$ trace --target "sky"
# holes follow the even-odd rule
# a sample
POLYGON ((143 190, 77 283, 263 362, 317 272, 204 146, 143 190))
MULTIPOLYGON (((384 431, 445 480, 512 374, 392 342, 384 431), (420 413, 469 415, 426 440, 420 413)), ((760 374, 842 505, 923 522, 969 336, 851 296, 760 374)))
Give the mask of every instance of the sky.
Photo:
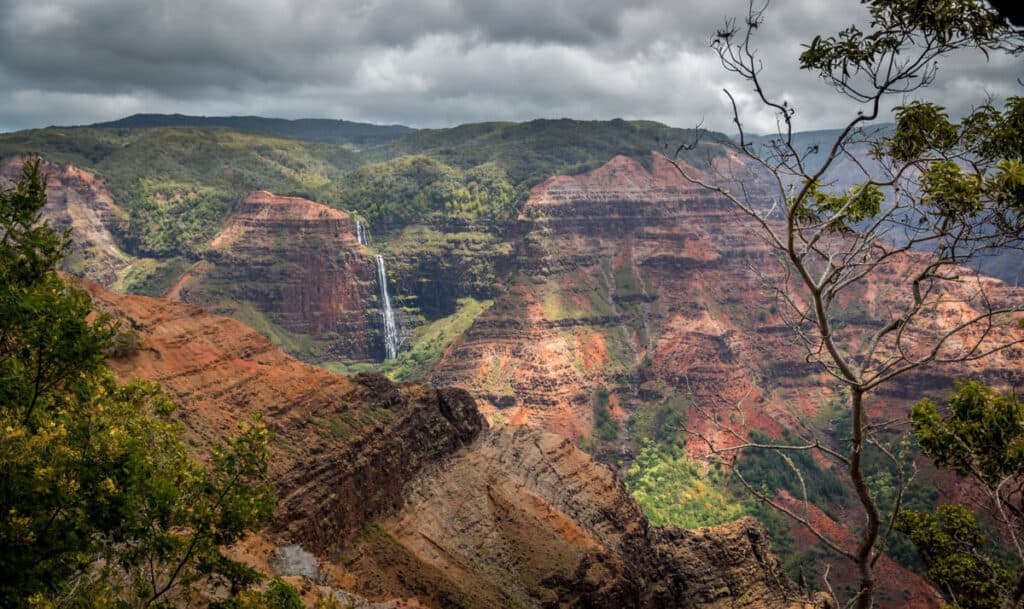
MULTIPOLYGON (((723 87, 735 92, 746 128, 761 133, 775 129, 775 120, 757 105, 749 88, 724 71, 707 41, 728 17, 746 14, 747 0, 0 0, 0 132, 51 125, 85 124, 148 112, 208 115, 254 115, 290 118, 329 118, 418 127, 444 127, 469 122, 569 117, 580 119, 650 119, 681 127, 697 126, 734 133, 723 87)), ((793 105, 797 130, 834 128, 857 111, 811 74, 798 70, 796 56, 814 34, 832 32, 865 19, 859 0, 774 0, 756 40, 768 93, 793 105)), ((1024 95, 1024 58, 970 53, 944 63, 928 95, 958 116, 988 96, 1024 95)))

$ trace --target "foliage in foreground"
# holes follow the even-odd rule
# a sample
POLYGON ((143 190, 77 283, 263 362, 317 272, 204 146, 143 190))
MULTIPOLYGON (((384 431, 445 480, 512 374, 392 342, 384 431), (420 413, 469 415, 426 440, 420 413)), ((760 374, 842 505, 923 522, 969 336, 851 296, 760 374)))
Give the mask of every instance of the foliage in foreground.
POLYGON ((896 526, 909 536, 927 564, 927 575, 952 597, 953 607, 960 609, 996 609, 1002 606, 1014 578, 1008 567, 989 555, 990 546, 973 513, 962 505, 948 504, 939 507, 935 513, 907 510, 899 514, 896 526))
POLYGON ((26 163, 22 178, 0 196, 0 607, 166 607, 190 597, 198 581, 213 577, 240 589, 259 580, 255 572, 222 556, 220 549, 260 524, 273 511, 274 493, 268 483, 267 429, 258 421, 212 451, 209 466, 190 459, 180 436, 181 428, 168 417, 175 407, 156 385, 139 381, 120 386, 104 361, 117 329, 105 315, 92 316, 88 294, 63 282, 53 269, 67 248, 68 239, 39 222, 39 211, 45 203, 45 187, 37 160, 26 163))
POLYGON ((1004 543, 1016 553, 1011 560, 1000 555, 999 548, 984 535, 974 514, 963 506, 955 504, 941 506, 936 514, 915 510, 903 510, 895 523, 899 529, 909 535, 928 567, 928 574, 951 598, 955 606, 964 609, 988 609, 1002 606, 1018 607, 1024 598, 1024 549, 1020 538, 1024 529, 1024 508, 1019 501, 1024 487, 1024 406, 1014 394, 999 392, 973 381, 958 382, 944 414, 932 400, 924 399, 915 406, 910 416, 914 432, 923 452, 934 459, 937 466, 951 469, 960 476, 971 480, 987 494, 985 520, 994 523, 1007 538, 1004 543))
MULTIPOLYGON (((741 26, 731 20, 712 41, 725 69, 742 78, 754 92, 758 105, 776 116, 779 132, 767 145, 755 146, 746 139, 737 98, 729 93, 740 138, 735 151, 769 176, 763 183, 773 194, 731 188, 728 175, 709 180, 677 164, 683 177, 728 199, 781 263, 777 273, 759 276, 784 306, 783 316, 795 341, 804 348, 807 361, 842 385, 848 407, 849 437, 821 452, 847 473, 855 510, 852 543, 832 535, 751 487, 755 495, 803 525, 824 544, 856 568, 856 588, 830 599, 833 605, 872 609, 878 589, 875 571, 907 478, 893 449, 885 448, 888 437, 871 396, 908 374, 928 366, 977 360, 1020 343, 1013 314, 1024 310, 1022 302, 996 302, 981 280, 962 269, 997 250, 1022 247, 1024 232, 1024 130, 1024 99, 1010 97, 1003 108, 984 102, 958 123, 938 104, 914 99, 914 94, 933 83, 940 62, 959 50, 1024 52, 1024 37, 983 0, 864 0, 865 22, 811 40, 799 57, 800 68, 812 72, 858 109, 823 149, 826 155, 812 166, 794 138, 794 106, 764 88, 763 64, 752 38, 764 23, 767 3, 752 3, 741 26), (844 325, 843 310, 875 278, 892 279, 893 260, 907 266, 900 273, 899 289, 888 290, 873 325, 844 325), (856 185, 842 193, 825 193, 822 177, 865 143, 872 150, 872 168, 858 163, 856 185), (865 456, 870 445, 888 454, 899 475, 895 502, 880 494, 865 456), (870 124, 881 118, 889 99, 901 99, 892 135, 870 134, 870 124), (935 324, 937 314, 954 303, 971 312, 945 325, 935 324)), ((782 448, 792 455, 808 448, 791 444, 782 448)))

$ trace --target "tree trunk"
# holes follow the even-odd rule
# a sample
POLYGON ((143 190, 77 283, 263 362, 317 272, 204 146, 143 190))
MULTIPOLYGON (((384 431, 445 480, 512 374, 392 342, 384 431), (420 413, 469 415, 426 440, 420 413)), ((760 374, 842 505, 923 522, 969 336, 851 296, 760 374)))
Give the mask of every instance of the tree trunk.
POLYGON ((878 508, 867 484, 862 467, 863 451, 866 443, 865 430, 867 423, 863 402, 864 391, 858 387, 850 387, 850 402, 852 423, 851 452, 849 466, 849 474, 866 517, 865 525, 856 554, 856 562, 860 581, 856 605, 857 609, 870 609, 873 605, 875 582, 872 571, 871 559, 880 528, 880 517, 878 508))

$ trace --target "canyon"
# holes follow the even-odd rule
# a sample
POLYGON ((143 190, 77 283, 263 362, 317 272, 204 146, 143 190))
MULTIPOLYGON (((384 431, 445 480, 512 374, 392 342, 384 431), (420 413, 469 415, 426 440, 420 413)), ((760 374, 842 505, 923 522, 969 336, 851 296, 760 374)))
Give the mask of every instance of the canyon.
POLYGON ((790 599, 796 592, 768 548, 765 531, 752 518, 698 531, 652 527, 613 471, 576 449, 566 438, 523 427, 490 430, 467 391, 436 388, 420 382, 397 385, 377 373, 344 378, 296 360, 244 325, 185 303, 147 297, 118 295, 84 281, 96 309, 107 313, 140 337, 138 350, 110 360, 121 379, 142 378, 158 382, 179 406, 177 416, 197 454, 257 412, 272 431, 272 474, 279 496, 277 517, 265 531, 235 551, 256 565, 283 564, 280 557, 299 545, 307 559, 301 575, 279 565, 277 573, 301 580, 300 587, 351 601, 355 606, 520 607, 801 607, 790 599))
POLYGON ((205 256, 180 278, 166 296, 201 305, 215 312, 238 315, 241 307, 290 333, 315 337, 321 340, 323 357, 343 356, 350 360, 383 360, 381 342, 373 340, 381 334, 375 299, 378 289, 375 265, 357 241, 355 220, 351 215, 302 198, 277 196, 264 191, 252 193, 245 198, 211 242, 205 256))
MULTIPOLYGON (((676 414, 686 416, 686 453, 696 462, 714 445, 728 444, 754 430, 772 438, 832 438, 840 434, 839 387, 793 341, 785 309, 770 290, 779 267, 772 253, 722 197, 687 182, 666 156, 617 155, 590 171, 548 177, 531 187, 517 216, 502 224, 461 219, 401 226, 373 225, 357 214, 321 204, 304 195, 253 190, 234 203, 203 248, 169 261, 130 253, 121 236, 125 214, 99 177, 69 164, 46 163, 51 198, 44 215, 56 226, 71 228, 76 247, 64 270, 101 285, 86 284, 96 303, 142 337, 141 349, 111 363, 121 376, 157 380, 181 407, 178 415, 198 452, 259 411, 275 431, 274 477, 280 493, 278 518, 248 551, 261 566, 293 544, 313 553, 319 566, 307 580, 365 601, 432 606, 785 607, 794 590, 770 550, 766 530, 752 519, 692 531, 651 525, 618 477, 648 442, 683 437, 676 414), (312 364, 346 372, 378 369, 403 379, 409 370, 427 373, 422 381, 399 385, 375 372, 338 376, 312 364), (145 285, 128 279, 147 268, 161 268, 167 279, 145 285), (130 284, 164 300, 115 294, 130 284), (463 298, 486 302, 461 318, 463 298), (396 327, 389 329, 383 309, 392 309, 396 327), (388 344, 403 343, 394 359, 388 344)), ((951 390, 951 377, 968 376, 1002 387, 1018 385, 1024 374, 1021 349, 1009 349, 960 366, 921 370, 874 394, 869 405, 877 420, 904 419, 909 405, 924 395, 940 399, 951 390)), ((905 294, 912 256, 842 302, 840 333, 850 337, 876 326, 905 294)), ((886 558, 880 565, 883 607, 939 607, 942 599, 923 578, 886 558)), ((709 159, 690 158, 686 171, 700 176, 731 163, 753 189, 741 159, 720 153, 709 159)), ((812 505, 818 526, 849 542, 848 513, 812 505)), ((959 305, 937 310, 921 337, 972 313, 966 291, 959 305)), ((1024 289, 984 277, 985 292, 1001 302, 1024 302, 1024 289)), ((7 180, 18 172, 16 158, 2 165, 7 180)), ((943 482, 950 495, 969 491, 943 482)))

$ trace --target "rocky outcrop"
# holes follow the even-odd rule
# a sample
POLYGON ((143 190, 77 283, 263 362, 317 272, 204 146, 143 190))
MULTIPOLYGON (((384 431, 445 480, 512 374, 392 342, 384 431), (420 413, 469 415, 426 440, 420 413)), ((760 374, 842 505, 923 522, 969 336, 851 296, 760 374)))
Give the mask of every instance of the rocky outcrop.
POLYGON ((272 469, 279 496, 278 516, 266 534, 268 549, 294 543, 314 552, 325 585, 348 589, 374 602, 408 598, 429 607, 548 607, 790 607, 791 584, 781 576, 758 525, 746 519, 728 527, 693 532, 651 527, 612 470, 596 463, 563 438, 524 428, 489 432, 468 393, 416 384, 395 385, 377 374, 340 377, 295 360, 237 321, 212 315, 193 305, 137 296, 120 296, 88 283, 96 308, 107 312, 140 335, 140 349, 110 362, 121 379, 139 377, 160 382, 179 406, 178 414, 198 454, 257 412, 274 431, 272 469))
POLYGON ((193 305, 138 296, 120 296, 89 283, 95 308, 108 312, 141 336, 140 350, 110 363, 122 379, 137 377, 158 382, 179 406, 178 415, 196 446, 207 447, 232 433, 237 425, 260 413, 275 434, 273 469, 279 496, 277 533, 285 539, 330 555, 367 522, 397 510, 404 501, 404 487, 418 472, 470 443, 485 426, 471 398, 462 390, 433 388, 423 384, 396 386, 381 375, 369 374, 346 378, 303 363, 281 352, 261 335, 232 319, 212 315, 193 305))
MULTIPOLYGON (((42 218, 59 231, 70 230, 72 243, 67 256, 62 263, 63 270, 109 287, 115 284, 122 272, 134 261, 133 257, 121 250, 110 230, 125 215, 101 180, 91 173, 73 166, 43 161, 39 167, 47 179, 47 203, 41 211, 42 218)), ((0 164, 0 185, 6 186, 21 176, 24 158, 13 157, 0 164)))
POLYGON ((396 591, 406 596, 422 589, 433 603, 447 607, 603 607, 612 608, 669 607, 799 607, 787 599, 796 594, 772 556, 762 527, 749 518, 726 526, 695 531, 652 527, 614 473, 576 449, 568 439, 522 427, 492 431, 444 466, 413 483, 405 510, 367 531, 342 555, 341 564, 359 577, 359 592, 371 598, 396 591))
POLYGON ((324 341, 321 359, 381 360, 383 351, 376 302, 377 287, 373 262, 357 242, 355 221, 350 215, 306 199, 279 196, 261 190, 246 197, 218 235, 211 242, 202 262, 172 292, 177 298, 236 315, 239 304, 248 304, 255 312, 286 331, 324 341))

